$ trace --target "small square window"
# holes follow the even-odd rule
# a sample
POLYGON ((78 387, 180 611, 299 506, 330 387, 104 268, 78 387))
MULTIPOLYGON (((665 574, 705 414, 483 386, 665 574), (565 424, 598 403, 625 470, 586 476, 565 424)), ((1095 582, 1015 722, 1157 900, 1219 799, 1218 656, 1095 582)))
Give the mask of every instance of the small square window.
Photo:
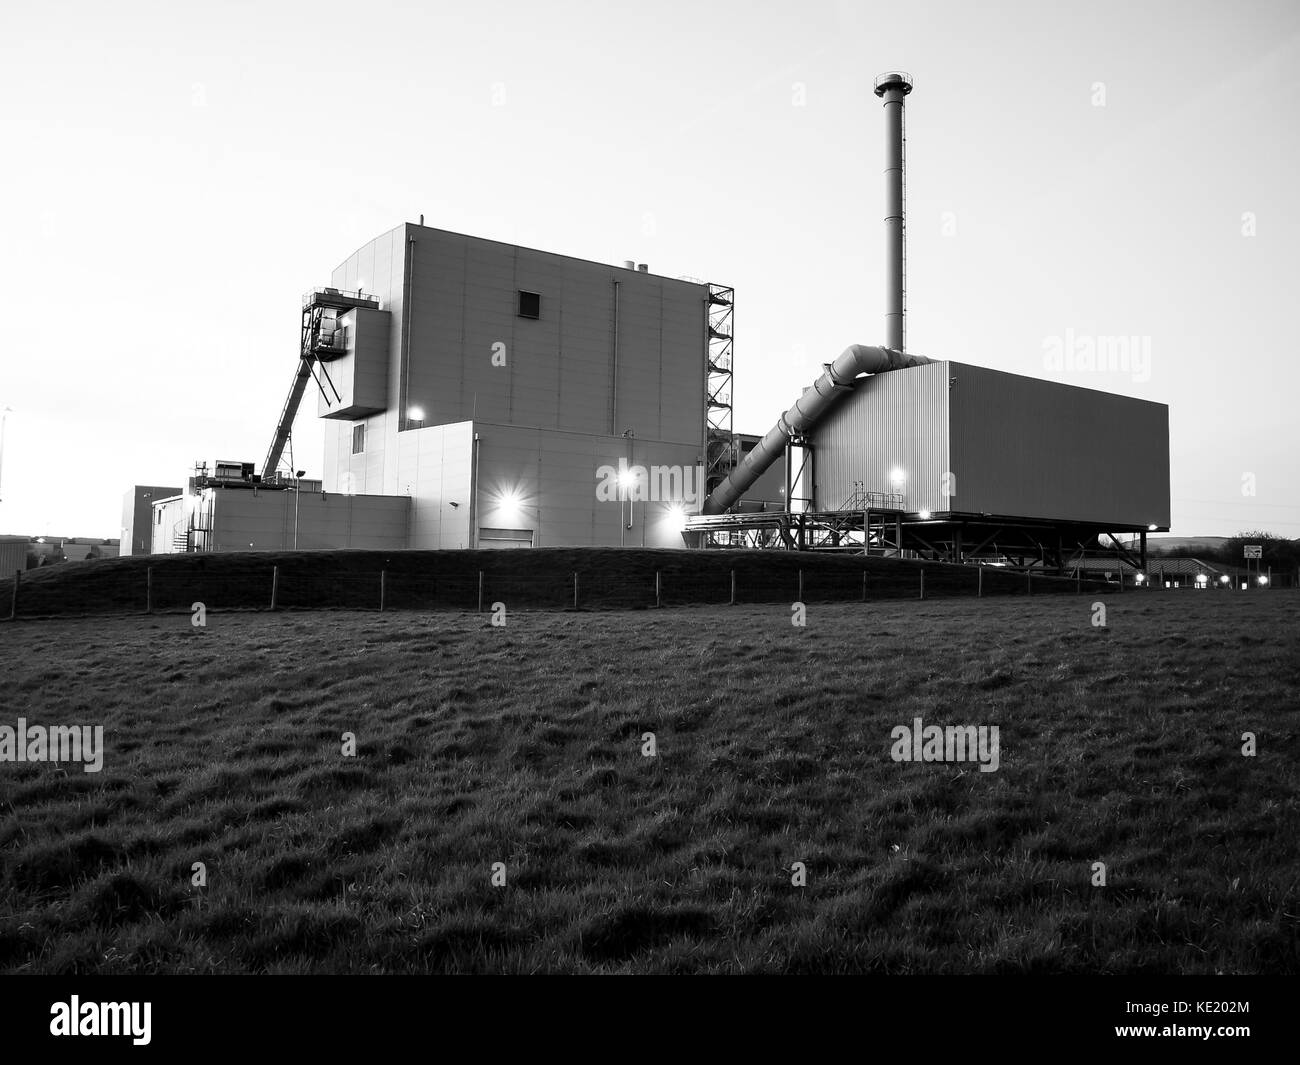
POLYGON ((518 295, 518 316, 531 319, 540 319, 541 296, 537 293, 519 290, 518 295))
POLYGON ((351 453, 354 455, 363 454, 365 449, 365 424, 361 423, 353 426, 351 453))

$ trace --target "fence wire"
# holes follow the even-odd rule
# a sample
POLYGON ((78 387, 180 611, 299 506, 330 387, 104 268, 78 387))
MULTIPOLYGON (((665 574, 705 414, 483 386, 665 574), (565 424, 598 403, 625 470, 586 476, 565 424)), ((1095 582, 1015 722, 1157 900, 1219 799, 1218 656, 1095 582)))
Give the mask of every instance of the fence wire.
MULTIPOLYGON (((871 561, 772 554, 698 557, 668 552, 607 554, 602 564, 573 569, 555 567, 542 571, 519 557, 463 558, 458 564, 424 565, 415 557, 349 558, 336 567, 304 556, 280 556, 278 561, 251 556, 168 556, 127 565, 80 564, 73 583, 71 571, 22 575, 14 596, 15 578, 0 583, 0 616, 30 617, 192 611, 200 603, 206 611, 323 609, 488 611, 498 602, 513 610, 622 609, 736 604, 857 602, 887 599, 1118 593, 1117 584, 986 567, 871 561)), ((1124 594, 1150 594, 1151 589, 1126 586, 1124 594)))

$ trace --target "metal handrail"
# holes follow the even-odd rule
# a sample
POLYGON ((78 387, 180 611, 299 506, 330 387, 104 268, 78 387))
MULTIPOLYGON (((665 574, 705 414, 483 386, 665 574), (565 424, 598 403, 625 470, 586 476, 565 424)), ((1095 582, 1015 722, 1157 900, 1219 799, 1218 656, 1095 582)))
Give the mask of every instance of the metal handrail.
POLYGON ((376 295, 366 293, 362 290, 348 290, 338 289, 331 286, 317 286, 305 293, 302 304, 304 308, 313 305, 320 296, 329 297, 334 296, 355 300, 372 302, 377 304, 380 298, 376 295))

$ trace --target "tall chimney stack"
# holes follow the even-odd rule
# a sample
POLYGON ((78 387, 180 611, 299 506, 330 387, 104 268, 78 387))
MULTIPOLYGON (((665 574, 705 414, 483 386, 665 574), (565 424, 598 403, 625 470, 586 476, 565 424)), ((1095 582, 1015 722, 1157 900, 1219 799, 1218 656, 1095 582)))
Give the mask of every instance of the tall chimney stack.
POLYGON ((886 347, 905 352, 905 279, 906 245, 904 199, 905 176, 904 143, 904 98, 912 89, 913 85, 910 75, 900 72, 887 72, 876 78, 874 92, 883 101, 886 134, 885 197, 886 347))

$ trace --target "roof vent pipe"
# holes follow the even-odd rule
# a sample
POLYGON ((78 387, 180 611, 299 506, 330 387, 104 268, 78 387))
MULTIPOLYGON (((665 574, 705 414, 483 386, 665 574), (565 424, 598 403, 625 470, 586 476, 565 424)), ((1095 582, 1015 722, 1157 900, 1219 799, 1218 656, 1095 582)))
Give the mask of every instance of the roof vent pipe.
POLYGON ((905 352, 905 277, 906 255, 905 220, 905 140, 904 97, 912 91, 913 84, 910 75, 902 72, 887 72, 875 78, 874 93, 882 99, 885 116, 885 237, 886 317, 885 347, 905 352))
POLYGON ((648 273, 648 264, 639 264, 637 268, 639 272, 644 273, 648 273))
POLYGON ((635 262, 631 260, 625 260, 623 263, 623 268, 630 270, 635 270, 636 266, 635 262))

